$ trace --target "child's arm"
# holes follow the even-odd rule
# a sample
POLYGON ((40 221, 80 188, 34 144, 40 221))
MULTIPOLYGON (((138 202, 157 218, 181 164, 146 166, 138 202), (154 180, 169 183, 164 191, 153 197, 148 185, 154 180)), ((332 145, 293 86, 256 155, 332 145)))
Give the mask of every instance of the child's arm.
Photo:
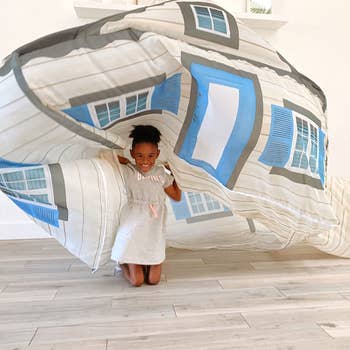
MULTIPOLYGON (((174 178, 172 185, 168 186, 169 187, 164 188, 164 190, 169 197, 176 201, 180 201, 181 199, 181 191, 177 184, 175 179, 174 178)), ((168 163, 165 163, 164 165, 166 169, 168 169, 171 173, 171 171, 170 167, 168 163)))
POLYGON ((164 189, 164 190, 168 196, 172 198, 172 199, 176 201, 180 201, 181 199, 181 191, 176 182, 174 178, 173 184, 165 188, 164 189))

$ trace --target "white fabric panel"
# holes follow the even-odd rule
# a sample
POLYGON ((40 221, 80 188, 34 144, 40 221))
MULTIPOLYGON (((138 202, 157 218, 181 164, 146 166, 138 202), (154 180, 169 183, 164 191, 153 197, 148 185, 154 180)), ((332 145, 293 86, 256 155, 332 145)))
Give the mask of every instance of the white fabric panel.
POLYGON ((225 147, 235 125, 239 103, 239 89, 213 83, 209 84, 208 105, 198 134, 197 141, 193 154, 193 158, 205 161, 216 168, 220 160, 225 147), (213 147, 213 142, 215 142, 215 147, 213 147), (217 138, 213 141, 213 137, 217 138))

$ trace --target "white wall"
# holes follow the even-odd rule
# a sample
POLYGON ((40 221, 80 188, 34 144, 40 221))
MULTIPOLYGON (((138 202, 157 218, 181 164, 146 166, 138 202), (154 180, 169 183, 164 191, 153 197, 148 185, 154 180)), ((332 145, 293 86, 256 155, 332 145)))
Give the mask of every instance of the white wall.
MULTIPOLYGON (((350 110, 350 100, 347 89, 350 78, 350 48, 348 44, 348 35, 350 31, 347 18, 350 12, 350 2, 346 0, 318 1, 320 0, 274 0, 274 13, 283 17, 289 22, 277 31, 259 31, 295 68, 316 82, 324 91, 328 100, 329 135, 330 141, 329 164, 329 173, 350 178, 350 164, 347 164, 347 151, 350 144, 347 140, 350 134, 350 123, 346 122, 347 115, 350 110)), ((73 0, 2 0, 0 15, 0 58, 4 57, 19 46, 44 35, 66 28, 83 24, 87 22, 77 18, 73 8, 73 0)), ((23 214, 0 193, 0 238, 11 236, 18 232, 20 237, 24 235, 31 236, 43 232, 31 224, 28 218, 23 214), (22 230, 25 225, 27 230, 22 230)), ((234 11, 242 11, 245 7, 245 0, 216 0, 228 9, 234 11)))

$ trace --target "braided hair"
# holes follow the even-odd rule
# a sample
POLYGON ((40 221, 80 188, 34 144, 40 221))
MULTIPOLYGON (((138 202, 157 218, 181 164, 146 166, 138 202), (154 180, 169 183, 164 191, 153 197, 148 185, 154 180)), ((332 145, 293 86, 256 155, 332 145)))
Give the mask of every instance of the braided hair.
POLYGON ((159 130, 155 127, 151 125, 138 125, 133 127, 133 129, 129 135, 129 137, 133 139, 132 143, 132 147, 133 149, 136 144, 145 142, 147 143, 151 143, 157 146, 160 140, 161 134, 159 130))

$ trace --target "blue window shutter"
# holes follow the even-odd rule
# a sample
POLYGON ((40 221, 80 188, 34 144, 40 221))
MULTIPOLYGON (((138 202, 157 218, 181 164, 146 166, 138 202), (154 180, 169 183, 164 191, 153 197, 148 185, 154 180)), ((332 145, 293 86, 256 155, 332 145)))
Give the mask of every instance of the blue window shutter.
POLYGON ((0 168, 17 168, 22 167, 35 166, 39 166, 42 164, 36 163, 18 163, 7 160, 3 158, 0 158, 0 168))
POLYGON ((318 169, 318 174, 319 174, 322 185, 324 185, 325 173, 325 134, 319 127, 319 150, 318 169))
POLYGON ((173 113, 177 115, 178 111, 181 93, 181 74, 179 73, 165 80, 160 84, 156 85, 152 96, 151 105, 151 110, 166 110, 173 113))
POLYGON ((181 199, 182 200, 178 202, 171 199, 170 200, 171 205, 175 216, 176 220, 183 220, 188 218, 191 217, 191 216, 188 205, 186 199, 186 197, 184 193, 182 193, 181 199))
POLYGON ((292 146, 294 128, 293 125, 293 115, 291 110, 286 108, 275 105, 271 105, 271 124, 269 137, 267 143, 263 152, 259 158, 259 161, 267 165, 274 167, 278 167, 283 168, 286 164, 289 158, 292 146))
POLYGON ((82 106, 77 106, 69 108, 63 110, 61 111, 67 114, 73 118, 78 121, 83 122, 89 125, 94 126, 95 126, 92 119, 87 105, 80 105, 82 106))
POLYGON ((44 207, 20 201, 11 197, 9 197, 15 204, 25 212, 31 216, 40 220, 56 227, 59 227, 59 213, 57 209, 44 207))

